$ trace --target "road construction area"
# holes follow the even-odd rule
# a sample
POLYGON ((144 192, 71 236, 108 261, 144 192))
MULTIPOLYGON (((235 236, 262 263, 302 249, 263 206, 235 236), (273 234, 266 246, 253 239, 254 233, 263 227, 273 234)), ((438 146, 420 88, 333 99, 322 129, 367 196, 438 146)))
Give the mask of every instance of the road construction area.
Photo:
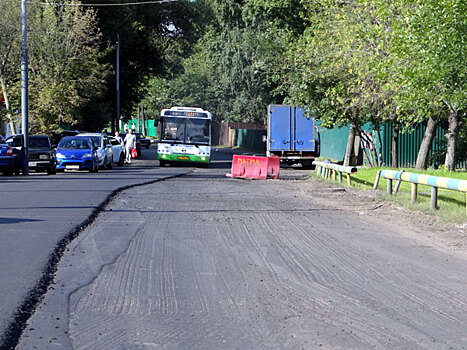
POLYGON ((17 349, 367 349, 467 349, 467 260, 464 228, 443 231, 437 236, 437 226, 419 224, 404 217, 404 212, 390 207, 373 194, 366 197, 307 177, 307 172, 282 168, 278 180, 246 180, 225 178, 226 169, 214 167, 210 169, 194 169, 185 175, 126 190, 117 195, 102 211, 93 224, 86 228, 69 246, 58 266, 54 281, 27 325, 17 349))

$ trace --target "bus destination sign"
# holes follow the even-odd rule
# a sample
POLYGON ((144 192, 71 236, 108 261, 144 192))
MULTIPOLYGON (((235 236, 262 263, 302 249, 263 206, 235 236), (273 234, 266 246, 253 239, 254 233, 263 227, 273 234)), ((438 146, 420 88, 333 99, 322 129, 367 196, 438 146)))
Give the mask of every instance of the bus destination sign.
POLYGON ((169 110, 167 110, 164 114, 164 115, 173 116, 193 117, 202 118, 207 118, 208 116, 208 114, 204 112, 183 111, 169 110))

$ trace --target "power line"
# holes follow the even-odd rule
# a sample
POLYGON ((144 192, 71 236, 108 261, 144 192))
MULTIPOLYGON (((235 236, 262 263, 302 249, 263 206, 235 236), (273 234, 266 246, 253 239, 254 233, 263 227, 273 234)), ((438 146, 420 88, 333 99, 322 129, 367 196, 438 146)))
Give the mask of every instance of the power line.
POLYGON ((134 2, 122 3, 104 3, 86 4, 78 3, 70 2, 72 3, 52 2, 27 2, 30 4, 53 5, 67 6, 82 7, 104 7, 127 6, 141 5, 150 4, 157 4, 168 3, 177 1, 179 0, 155 0, 151 1, 134 2))

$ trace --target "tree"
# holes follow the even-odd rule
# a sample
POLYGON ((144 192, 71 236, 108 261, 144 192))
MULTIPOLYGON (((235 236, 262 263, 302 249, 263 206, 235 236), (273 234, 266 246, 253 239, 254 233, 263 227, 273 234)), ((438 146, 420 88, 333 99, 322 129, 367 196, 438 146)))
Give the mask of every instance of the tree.
MULTIPOLYGON (((465 59, 467 52, 466 40, 467 36, 467 2, 460 0, 425 0, 423 1, 411 1, 412 5, 411 14, 401 18, 401 26, 395 28, 394 37, 394 55, 396 64, 401 67, 398 75, 394 77, 404 89, 402 96, 403 108, 415 110, 420 115, 424 115, 428 118, 433 118, 439 116, 448 120, 447 147, 445 162, 445 168, 452 171, 455 167, 455 159, 457 140, 460 128, 465 121, 467 104, 467 97, 465 93, 467 86, 467 63, 465 59)), ((418 163, 422 164, 422 160, 427 157, 428 147, 424 147, 418 163)), ((427 128, 427 132, 434 132, 434 128, 427 128)), ((431 139, 434 135, 428 135, 427 140, 431 139)))
POLYGON ((32 132, 50 133, 57 130, 63 124, 75 125, 81 121, 80 109, 94 96, 103 94, 104 89, 104 81, 107 67, 99 62, 99 46, 100 34, 97 28, 95 13, 91 10, 85 10, 80 7, 63 5, 48 5, 31 9, 30 27, 35 29, 29 34, 30 100, 30 125, 32 132))
MULTIPOLYGON (((362 125, 370 121, 377 130, 383 121, 393 120, 397 126, 398 113, 394 105, 394 95, 398 88, 391 83, 388 71, 390 65, 391 29, 401 10, 401 5, 378 0, 351 1, 347 2, 323 0, 309 3, 307 9, 307 17, 310 23, 297 45, 290 50, 289 59, 294 70, 289 76, 291 88, 291 100, 306 106, 325 127, 351 125, 351 131, 355 129, 356 133, 350 131, 348 144, 353 145, 354 134, 360 134, 362 125)), ((346 153, 345 160, 350 159, 350 155, 346 153)), ((347 153, 353 150, 349 145, 347 153)), ((397 150, 393 153, 397 156, 397 150)))
POLYGON ((12 106, 10 102, 10 88, 12 83, 14 82, 18 75, 21 59, 20 61, 21 35, 21 8, 15 0, 3 0, 1 5, 2 9, 2 14, 0 17, 0 89, 3 94, 6 108, 5 113, 11 129, 13 132, 15 129, 14 122, 12 116, 12 106))
MULTIPOLYGON (((211 15, 210 6, 206 5, 206 0, 181 0, 174 2, 160 3, 131 6, 98 7, 96 11, 100 29, 102 33, 101 50, 105 51, 110 46, 102 60, 115 70, 115 50, 117 34, 120 39, 120 94, 122 118, 129 119, 132 113, 137 110, 137 106, 145 96, 143 94, 145 90, 144 86, 148 86, 148 81, 151 77, 172 79, 183 72, 183 60, 191 54, 194 45, 204 32, 211 15)), ((106 81, 107 91, 106 95, 92 101, 91 106, 97 103, 104 103, 111 107, 110 113, 115 113, 115 76, 111 75, 106 81)), ((84 3, 93 4, 94 0, 83 0, 84 3)), ((115 0, 116 3, 128 2, 124 0, 115 0)))

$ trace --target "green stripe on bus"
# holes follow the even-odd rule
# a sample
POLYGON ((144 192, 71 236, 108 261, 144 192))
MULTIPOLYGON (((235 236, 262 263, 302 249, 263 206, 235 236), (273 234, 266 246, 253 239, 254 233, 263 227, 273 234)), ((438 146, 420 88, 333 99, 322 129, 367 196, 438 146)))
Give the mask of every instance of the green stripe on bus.
POLYGON ((209 163, 210 161, 210 156, 204 156, 185 154, 162 154, 158 153, 158 160, 168 161, 173 162, 190 162, 205 163, 209 163))

